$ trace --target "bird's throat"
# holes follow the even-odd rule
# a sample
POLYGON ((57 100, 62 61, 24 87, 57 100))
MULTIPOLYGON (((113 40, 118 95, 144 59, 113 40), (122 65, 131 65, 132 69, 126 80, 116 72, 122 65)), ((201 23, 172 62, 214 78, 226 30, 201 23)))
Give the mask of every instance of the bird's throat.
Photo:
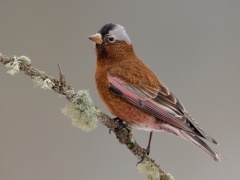
POLYGON ((95 46, 97 58, 103 60, 118 60, 116 61, 127 59, 132 56, 135 55, 133 48, 133 46, 126 43, 127 42, 122 42, 120 41, 113 44, 96 44, 96 48, 95 46))

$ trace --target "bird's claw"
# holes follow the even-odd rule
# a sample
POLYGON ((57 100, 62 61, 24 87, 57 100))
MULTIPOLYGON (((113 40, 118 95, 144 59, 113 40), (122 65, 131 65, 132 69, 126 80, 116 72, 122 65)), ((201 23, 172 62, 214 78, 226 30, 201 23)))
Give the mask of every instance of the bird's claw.
POLYGON ((115 130, 113 131, 117 132, 124 128, 125 127, 126 127, 124 123, 123 124, 123 120, 118 117, 114 118, 113 120, 117 121, 119 125, 117 126, 119 127, 115 128, 115 130))
MULTIPOLYGON (((118 128, 117 126, 114 130, 114 132, 118 132, 119 131, 125 127, 126 127, 123 122, 124 121, 119 118, 119 117, 115 117, 114 119, 113 117, 113 120, 118 122, 119 126, 118 124, 118 128)), ((113 129, 109 129, 109 134, 111 134, 112 130, 113 129)))
POLYGON ((147 148, 141 157, 141 160, 137 162, 136 166, 137 164, 138 166, 138 164, 143 162, 145 159, 148 154, 149 156, 150 150, 151 149, 147 148))

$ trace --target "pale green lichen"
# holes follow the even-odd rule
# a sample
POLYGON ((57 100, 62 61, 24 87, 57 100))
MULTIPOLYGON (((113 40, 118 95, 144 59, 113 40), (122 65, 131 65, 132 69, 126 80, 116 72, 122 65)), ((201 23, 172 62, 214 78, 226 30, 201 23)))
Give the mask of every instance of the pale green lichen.
POLYGON ((9 68, 11 69, 6 72, 13 76, 14 75, 19 72, 20 68, 19 66, 19 62, 17 58, 15 57, 14 56, 14 60, 6 64, 5 63, 5 67, 9 68))
MULTIPOLYGON (((17 57, 15 56, 13 57, 13 61, 9 62, 10 63, 5 64, 5 68, 6 67, 11 69, 6 72, 13 76, 14 75, 19 72, 20 68, 20 60, 23 61, 28 65, 30 65, 31 61, 28 57, 24 56, 17 57)), ((2 57, 2 55, 0 52, 0 56, 2 57)))
MULTIPOLYGON (((147 176, 148 180, 160 180, 162 179, 160 173, 159 174, 159 170, 151 161, 147 161, 146 159, 144 160, 140 163, 137 164, 137 166, 138 170, 146 176, 147 176)), ((170 180, 174 180, 173 176, 169 173, 167 173, 167 174, 170 179, 170 180)))
MULTIPOLYGON (((76 95, 74 90, 72 89, 68 90, 66 90, 66 95, 69 97, 75 97, 75 95, 76 95)), ((71 99, 73 100, 74 99, 70 98, 71 99)), ((70 101, 71 101, 72 100, 70 100, 70 101)))
POLYGON ((46 90, 49 89, 53 88, 51 87, 54 86, 54 83, 49 79, 48 78, 44 80, 40 77, 36 77, 38 76, 34 77, 33 78, 34 86, 36 87, 40 87, 46 90))
POLYGON ((170 180, 174 180, 174 177, 169 173, 166 174, 170 177, 170 180))
POLYGON ((100 112, 93 104, 91 99, 87 90, 80 90, 72 99, 71 101, 72 103, 63 108, 62 111, 68 118, 72 119, 72 124, 78 128, 80 128, 83 130, 88 132, 96 128, 97 126, 97 122, 100 112))
POLYGON ((25 62, 26 62, 27 65, 30 65, 31 63, 31 61, 29 57, 25 56, 20 56, 19 59, 25 62))
POLYGON ((152 162, 145 160, 144 160, 140 163, 138 163, 137 167, 140 172, 144 174, 149 178, 147 179, 155 180, 159 180, 160 178, 160 176, 158 168, 153 164, 152 163, 152 162))
POLYGON ((135 140, 133 136, 129 137, 131 138, 130 141, 131 143, 135 143, 135 140))

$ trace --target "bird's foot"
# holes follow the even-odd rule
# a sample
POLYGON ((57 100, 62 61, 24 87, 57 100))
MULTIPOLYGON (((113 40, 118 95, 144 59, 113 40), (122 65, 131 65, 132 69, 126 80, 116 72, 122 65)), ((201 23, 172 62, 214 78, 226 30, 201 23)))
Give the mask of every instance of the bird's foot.
MULTIPOLYGON (((123 123, 123 120, 118 117, 114 117, 116 118, 113 118, 113 120, 118 122, 118 128, 117 126, 114 130, 114 132, 118 132, 119 131, 125 127, 127 126, 123 123)), ((109 129, 109 133, 110 135, 112 130, 110 129, 109 129)))
POLYGON ((141 159, 137 164, 137 165, 143 161, 146 157, 146 156, 150 154, 150 149, 151 141, 153 133, 151 130, 149 137, 149 140, 147 148, 146 147, 145 151, 142 156, 141 159))
POLYGON ((147 147, 145 150, 145 151, 142 156, 140 161, 136 163, 138 164, 135 165, 137 165, 142 162, 143 162, 146 157, 146 156, 150 154, 150 147, 147 147))
POLYGON ((115 132, 117 132, 121 130, 122 128, 126 127, 124 123, 123 124, 123 120, 118 117, 114 118, 113 120, 117 121, 119 125, 117 126, 119 127, 115 128, 115 132))

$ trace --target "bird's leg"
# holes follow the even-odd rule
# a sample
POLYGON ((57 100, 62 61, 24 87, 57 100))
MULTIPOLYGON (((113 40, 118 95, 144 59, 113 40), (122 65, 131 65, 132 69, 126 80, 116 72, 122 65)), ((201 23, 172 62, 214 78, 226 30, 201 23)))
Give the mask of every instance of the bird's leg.
POLYGON ((151 154, 150 153, 150 149, 151 141, 153 133, 153 131, 151 131, 149 136, 149 140, 148 145, 146 151, 147 149, 147 155, 151 154))
POLYGON ((145 150, 145 151, 142 156, 141 159, 137 164, 141 163, 146 157, 146 156, 150 154, 150 148, 152 136, 153 135, 153 131, 151 131, 149 137, 148 145, 146 149, 145 150))

